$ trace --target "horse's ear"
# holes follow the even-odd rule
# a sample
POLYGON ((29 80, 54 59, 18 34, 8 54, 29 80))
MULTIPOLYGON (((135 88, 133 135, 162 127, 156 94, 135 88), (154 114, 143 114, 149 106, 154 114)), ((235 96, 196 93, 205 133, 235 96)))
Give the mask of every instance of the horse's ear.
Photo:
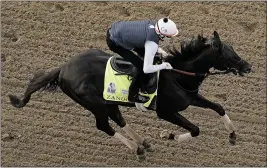
POLYGON ((214 31, 213 35, 214 33, 214 39, 216 43, 213 43, 216 45, 213 47, 220 49, 221 49, 221 41, 219 35, 217 31, 214 31))
POLYGON ((220 40, 220 39, 219 35, 217 31, 213 31, 215 32, 213 33, 215 38, 219 40, 220 40))

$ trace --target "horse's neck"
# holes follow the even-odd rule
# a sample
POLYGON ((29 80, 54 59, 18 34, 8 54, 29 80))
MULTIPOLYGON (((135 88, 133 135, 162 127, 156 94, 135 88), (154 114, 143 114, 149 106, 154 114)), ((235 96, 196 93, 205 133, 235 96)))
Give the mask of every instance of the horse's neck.
MULTIPOLYGON (((197 73, 207 73, 212 66, 212 59, 209 58, 211 54, 211 53, 206 52, 208 53, 199 56, 195 59, 191 61, 186 62, 181 66, 183 70, 190 72, 197 73)), ((176 80, 179 85, 188 90, 193 90, 197 89, 202 82, 205 78, 203 77, 198 77, 180 74, 181 75, 178 75, 176 80)))
POLYGON ((213 51, 211 50, 206 50, 208 51, 204 51, 203 54, 202 54, 194 59, 194 60, 186 62, 184 66, 184 67, 188 67, 188 70, 199 73, 204 73, 208 72, 211 67, 212 67, 213 61, 213 54, 212 56, 213 51))

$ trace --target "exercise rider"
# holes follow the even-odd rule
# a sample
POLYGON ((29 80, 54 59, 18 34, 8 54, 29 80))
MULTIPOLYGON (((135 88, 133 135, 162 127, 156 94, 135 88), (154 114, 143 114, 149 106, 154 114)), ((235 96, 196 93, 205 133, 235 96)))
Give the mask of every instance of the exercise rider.
POLYGON ((170 38, 171 37, 178 35, 179 32, 175 23, 171 20, 167 18, 162 18, 156 21, 151 20, 131 21, 118 21, 114 23, 110 27, 107 32, 107 44, 110 50, 118 54, 126 60, 132 63, 137 69, 137 71, 134 76, 131 84, 129 90, 128 100, 132 102, 141 103, 148 102, 149 98, 145 96, 139 95, 139 89, 146 74, 156 72, 163 69, 172 69, 172 67, 169 63, 165 62, 159 65, 153 65, 154 57, 157 52, 164 56, 168 55, 163 49, 159 47, 159 41, 164 39, 166 37, 170 38), (139 54, 137 55, 131 51, 134 51, 139 54), (140 57, 144 57, 143 61, 140 57))

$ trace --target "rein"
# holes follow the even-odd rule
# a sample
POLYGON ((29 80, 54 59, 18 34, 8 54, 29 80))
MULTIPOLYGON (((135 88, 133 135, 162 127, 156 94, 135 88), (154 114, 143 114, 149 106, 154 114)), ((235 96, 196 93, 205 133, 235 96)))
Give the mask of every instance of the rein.
POLYGON ((171 71, 172 71, 183 74, 191 76, 200 77, 206 77, 212 75, 227 74, 231 72, 235 73, 234 72, 234 71, 233 69, 229 69, 225 71, 214 72, 202 73, 197 73, 189 72, 177 69, 171 69, 171 71))
MULTIPOLYGON (((231 72, 236 73, 236 70, 234 69, 228 69, 225 71, 212 72, 204 73, 197 73, 189 72, 177 69, 171 69, 171 71, 172 71, 183 74, 191 76, 200 77, 207 77, 211 75, 226 74, 230 73, 231 72)), ((196 92, 200 89, 198 88, 194 90, 188 90, 181 86, 177 83, 179 87, 188 92, 192 92, 191 93, 196 92)))

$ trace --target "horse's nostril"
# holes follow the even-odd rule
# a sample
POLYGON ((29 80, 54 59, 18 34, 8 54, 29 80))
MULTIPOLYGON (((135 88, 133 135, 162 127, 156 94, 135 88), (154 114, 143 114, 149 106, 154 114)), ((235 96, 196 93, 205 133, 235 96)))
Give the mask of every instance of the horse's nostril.
POLYGON ((251 72, 251 67, 250 67, 246 69, 246 72, 249 72, 247 73, 251 72))

